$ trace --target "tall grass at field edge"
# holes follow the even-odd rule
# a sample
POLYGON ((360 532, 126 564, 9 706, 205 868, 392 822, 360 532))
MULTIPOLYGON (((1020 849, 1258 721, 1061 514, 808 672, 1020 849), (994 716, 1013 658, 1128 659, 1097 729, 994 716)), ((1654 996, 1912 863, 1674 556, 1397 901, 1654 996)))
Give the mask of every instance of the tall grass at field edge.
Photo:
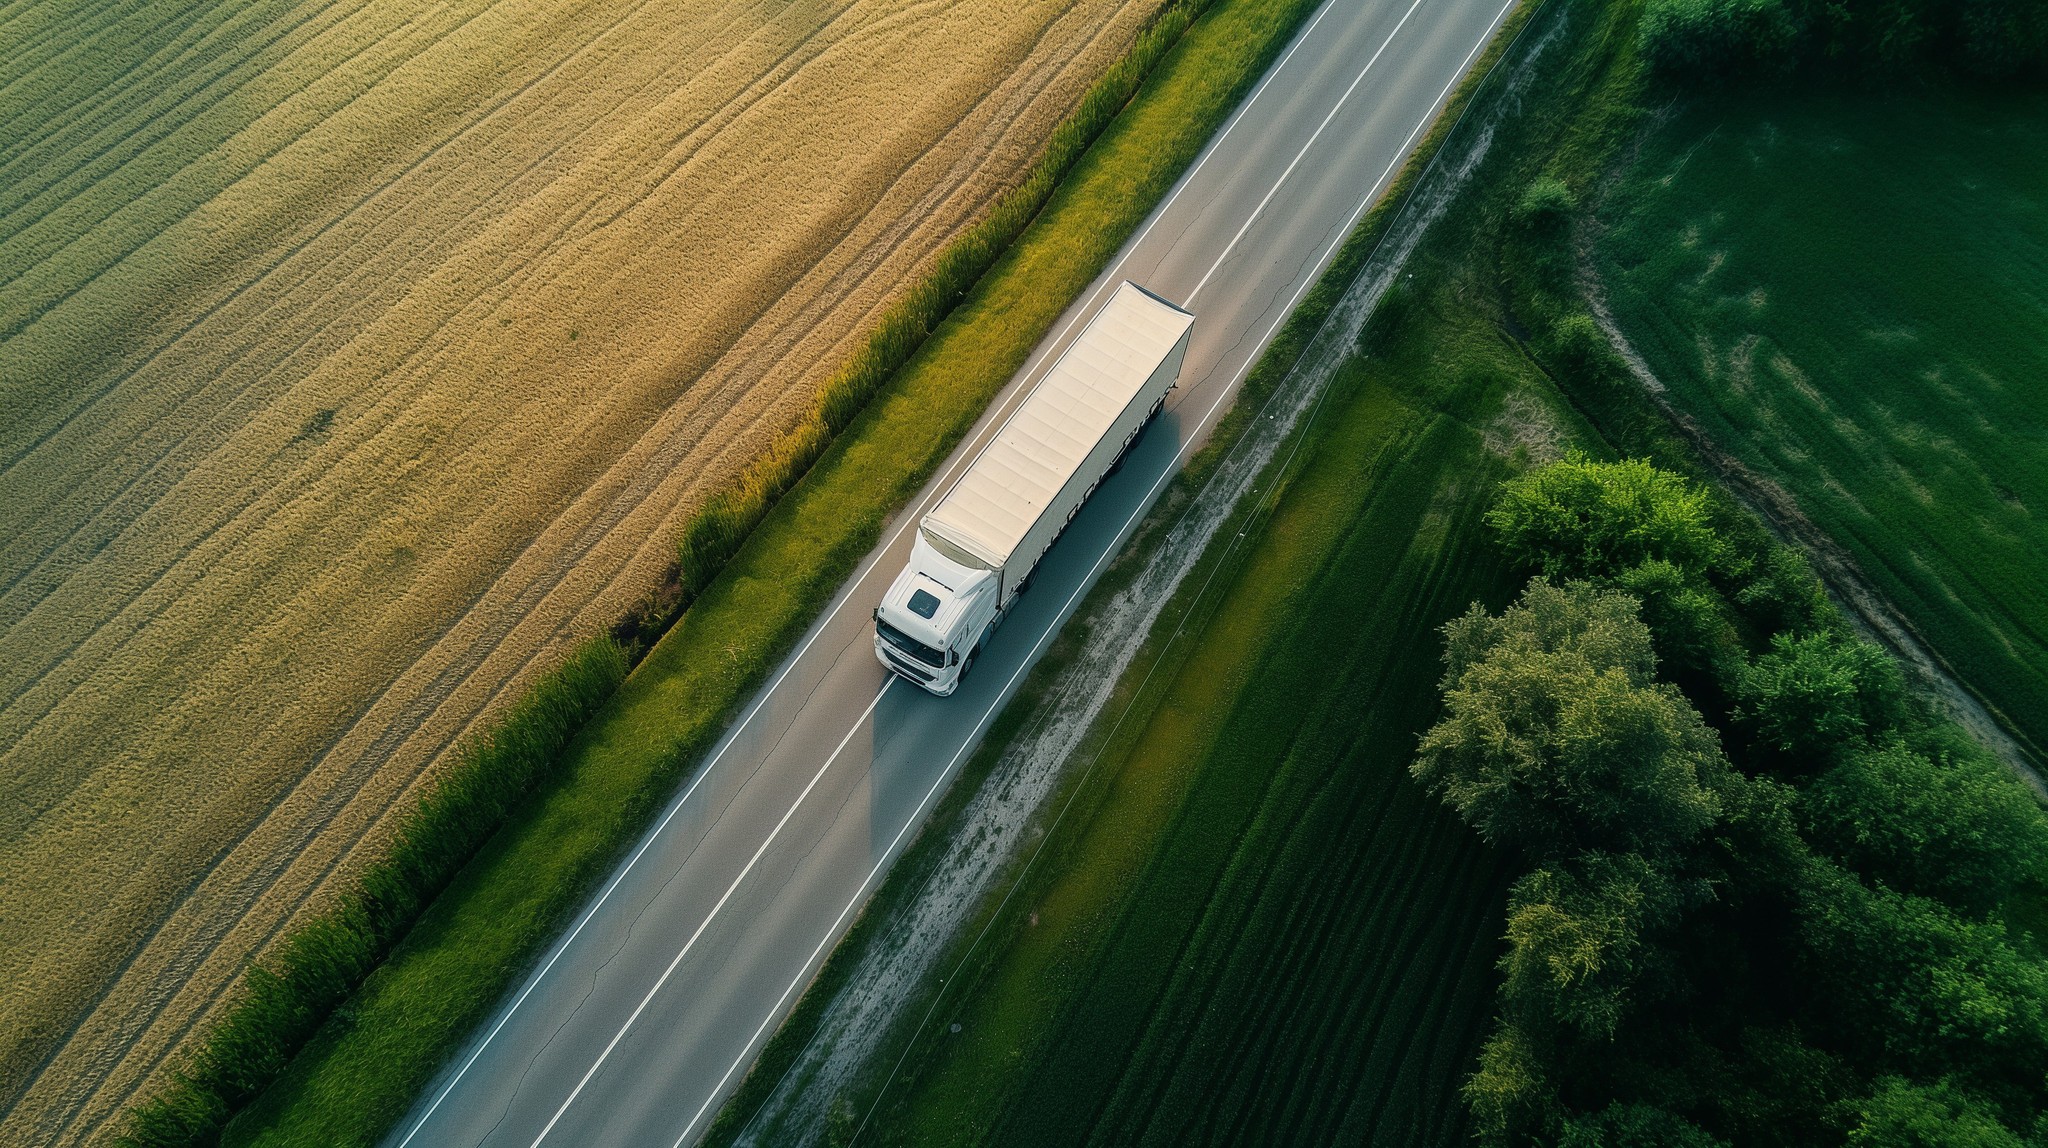
POLYGON ((275 1079, 302 1044, 385 956, 433 898, 559 758, 564 745, 626 678, 627 653, 607 636, 581 644, 561 665, 543 675, 488 731, 461 744, 455 762, 402 819, 387 851, 332 908, 290 933, 270 960, 248 970, 242 1001, 211 1031, 189 1064, 174 1075, 171 1086, 134 1110, 122 1144, 157 1146, 206 1143, 214 1139, 233 1112, 275 1079))
MULTIPOLYGON (((131 1109, 117 1141, 126 1148, 179 1148, 217 1143, 230 1120, 285 1072, 294 1058, 385 960, 457 874, 530 795, 558 777, 564 752, 652 647, 714 583, 760 526, 1024 234, 1075 167, 1214 0, 1176 0, 1156 15, 1127 52, 1088 89, 1075 111, 1057 127, 1025 180, 940 252, 930 272, 884 314, 861 349, 822 386, 811 410, 726 488, 711 496, 688 521, 678 542, 676 578, 669 592, 607 635, 588 640, 526 693, 493 727, 458 750, 456 763, 405 818, 390 850, 333 908, 299 927, 245 975, 241 998, 206 1036, 166 1087, 131 1109)), ((715 728, 782 649, 771 641, 726 676, 734 687, 703 727, 715 728)), ((799 587, 788 616, 806 622, 836 589, 837 579, 812 578, 799 587)), ((602 852, 609 857, 645 820, 628 814, 602 852)), ((830 571, 832 554, 792 556, 799 568, 830 571)), ((670 760, 653 771, 655 789, 671 783, 681 764, 670 760)), ((492 1000, 518 969, 510 965, 489 976, 492 1000)), ((658 804, 648 794, 634 794, 634 814, 658 804)), ((971 416, 960 420, 951 442, 972 423, 971 416)), ((365 1113, 365 1126, 389 1118, 365 1113)), ((671 758, 692 756, 680 745, 671 758)), ((449 1046, 467 1033, 451 1032, 449 1046)), ((876 510, 877 522, 894 504, 876 510)))

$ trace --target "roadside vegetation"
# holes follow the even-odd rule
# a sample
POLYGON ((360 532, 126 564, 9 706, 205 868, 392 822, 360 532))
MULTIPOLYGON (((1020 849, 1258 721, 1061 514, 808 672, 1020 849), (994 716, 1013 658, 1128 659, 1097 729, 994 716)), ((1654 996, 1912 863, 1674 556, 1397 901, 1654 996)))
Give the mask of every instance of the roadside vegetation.
MULTIPOLYGON (((1409 749, 1427 717, 1434 666, 1411 655, 1437 621, 1475 596, 1501 601, 1509 587, 1464 492, 1508 467, 1488 450, 1483 426, 1422 404, 1390 383, 1405 363, 1354 364, 1334 386, 1308 454, 1258 529, 1259 548, 1230 555, 1182 632, 1189 646, 1165 651, 1137 729, 1110 746, 1038 871, 1014 892, 1005 939, 958 971, 974 980, 943 1011, 873 1114, 876 1144, 1186 1143, 1251 1140, 1278 1128, 1305 1142, 1458 1143, 1457 1067, 1470 1062, 1485 1012, 1503 879, 1499 859, 1425 802, 1403 773, 1409 749)), ((1489 414, 1503 400, 1498 376, 1478 375, 1454 398, 1489 414)))
MULTIPOLYGON (((945 277, 917 291, 822 398, 817 411, 686 533, 679 586, 617 635, 629 653, 651 641, 644 659, 560 757, 539 770, 539 795, 520 805, 433 902, 385 960, 323 1025, 318 1019, 350 986, 319 967, 292 1008, 271 1008, 272 981, 294 977, 295 964, 257 973, 251 1003, 223 1029, 180 1084, 142 1109, 129 1127, 132 1144, 204 1143, 246 1097, 261 1094, 225 1127, 225 1144, 371 1143, 405 1113, 418 1091, 520 976, 877 539, 884 522, 929 476, 1075 296, 1096 274, 1213 133, 1311 6, 1304 0, 1194 0, 1171 7, 1086 100, 1033 179, 941 265, 945 277), (318 1027, 311 1041, 272 1084, 291 1035, 318 1027), (652 640, 677 609, 674 627, 652 640)), ((356 929, 346 915, 315 930, 356 929)))

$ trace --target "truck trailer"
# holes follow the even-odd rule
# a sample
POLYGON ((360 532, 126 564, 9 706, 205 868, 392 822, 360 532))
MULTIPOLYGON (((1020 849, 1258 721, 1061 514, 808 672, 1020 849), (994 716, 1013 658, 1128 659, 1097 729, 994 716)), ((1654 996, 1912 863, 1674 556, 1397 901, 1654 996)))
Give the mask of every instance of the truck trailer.
POLYGON ((1188 343, 1194 315, 1126 280, 918 526, 910 559, 874 612, 876 656, 889 670, 940 696, 953 694, 1049 549, 1105 477, 1112 474, 1175 386, 1188 343))

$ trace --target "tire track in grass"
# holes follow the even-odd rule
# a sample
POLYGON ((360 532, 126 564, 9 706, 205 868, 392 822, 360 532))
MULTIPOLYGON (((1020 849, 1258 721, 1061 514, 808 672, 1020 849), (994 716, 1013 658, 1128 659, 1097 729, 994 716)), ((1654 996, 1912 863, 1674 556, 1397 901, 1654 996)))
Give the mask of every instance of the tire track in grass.
POLYGON ((279 62, 366 11, 370 3, 294 7, 282 0, 283 11, 300 16, 293 24, 254 6, 233 9, 220 26, 197 30, 197 39, 182 48, 172 44, 119 76, 123 92, 110 100, 99 100, 103 90, 86 86, 70 111, 75 117, 45 119, 38 134, 19 137, 24 149, 1 151, 0 177, 11 196, 0 202, 0 249, 12 237, 128 167, 151 159, 157 146, 182 131, 207 131, 199 149, 216 148, 259 118, 265 106, 252 106, 249 114, 213 128, 204 119, 263 79, 279 62), (44 196, 62 196, 42 213, 22 219, 44 196), (194 58, 226 62, 210 72, 193 71, 194 58), (75 155, 96 139, 106 140, 97 150, 75 155))
MULTIPOLYGON (((1275 808, 1281 786, 1305 768, 1305 752, 1297 740, 1307 736, 1312 741, 1323 738, 1323 728, 1329 724, 1329 711, 1350 688, 1341 686, 1315 695, 1315 710, 1300 720, 1294 743, 1280 759, 1280 766, 1256 825, 1263 825, 1285 814, 1275 808)), ((1288 651, 1288 655, 1273 655, 1268 660, 1269 666, 1256 672, 1264 675, 1277 667, 1283 674, 1289 661, 1300 659, 1336 668, 1332 676, 1349 681, 1359 672, 1355 659, 1329 660, 1329 652, 1318 648, 1329 644, 1328 638, 1301 624, 1297 624, 1293 635, 1274 643, 1274 647, 1288 651), (1311 630, 1306 637, 1302 630, 1311 630)), ((1343 562, 1338 556, 1351 550, 1367 517, 1361 514, 1336 543, 1328 560, 1317 564, 1319 575, 1315 581, 1315 588, 1305 592, 1305 602, 1316 602, 1325 596, 1325 588, 1334 579, 1342 578, 1343 562)), ((1402 454, 1401 446, 1410 435, 1398 429, 1393 438, 1376 449, 1376 462, 1361 473, 1359 488, 1369 490, 1368 505, 1378 505, 1378 479, 1382 479, 1388 458, 1402 454)), ((1205 920, 1201 930, 1207 935, 1218 935, 1240 939, 1249 933, 1264 935, 1282 935, 1287 919, 1255 929, 1237 917, 1205 920)), ((1162 1048, 1189 1048, 1190 1032, 1156 1028, 1130 1062, 1141 1064, 1157 1055, 1162 1048)), ((1233 863, 1233 872, 1243 872, 1243 852, 1266 856, 1266 850, 1254 836, 1249 843, 1239 848, 1239 859, 1233 863)), ((1125 1100, 1112 1102, 1112 1107, 1148 1107, 1153 1110, 1162 1107, 1156 1092, 1146 1105, 1138 1105, 1129 1099, 1127 1090, 1125 1100)), ((1260 913, 1260 893, 1248 898, 1235 898, 1243 901, 1243 913, 1260 913)), ((1250 871, 1260 877, 1260 885, 1283 866, 1256 866, 1250 871)), ((1169 1062, 1159 1070, 1159 1087, 1176 1072, 1176 1064, 1169 1062)), ((1214 998, 1214 984, 1210 984, 1203 994, 1214 998)), ((1261 708, 1257 702, 1249 702, 1240 708, 1261 708)), ((1187 1103, 1191 1099, 1185 1095, 1173 1103, 1187 1103)), ((1201 1103, 1209 1097, 1194 1097, 1194 1103, 1201 1103)), ((1228 970, 1219 969, 1219 978, 1226 975, 1228 970)), ((1275 690, 1284 694, 1289 691, 1276 686, 1275 690)), ((1234 898, 1225 895, 1225 904, 1234 898)), ((1201 1009, 1189 1009, 1195 1014, 1201 1009)), ((1197 946, 1203 939, 1196 939, 1197 946)))
MULTIPOLYGON (((247 501, 241 505, 228 505, 226 514, 222 514, 218 521, 222 524, 226 524, 231 521, 236 514, 246 514, 254 504, 254 500, 261 495, 268 495, 268 502, 266 506, 273 510, 276 505, 281 505, 290 499, 305 487, 309 487, 313 481, 317 481, 318 473, 312 473, 308 475, 301 468, 301 484, 298 489, 291 489, 291 487, 273 487, 253 485, 250 491, 250 498, 253 501, 247 501)), ((296 303, 302 307, 311 307, 312 310, 334 302, 338 296, 350 289, 350 282, 345 281, 334 285, 328 292, 303 303, 296 303)), ((556 148, 528 165, 528 170, 532 170, 532 168, 538 168, 551 161, 559 149, 559 147, 556 148)), ((349 257, 350 251, 348 248, 343 248, 333 254, 322 264, 322 268, 329 265, 349 257)), ((415 255, 413 262, 418 262, 418 264, 427 264, 430 266, 438 254, 438 252, 421 252, 415 255)), ((465 217, 465 219, 477 219, 477 217, 483 217, 493 207, 486 202, 485 205, 481 205, 469 213, 469 217, 465 217)), ((210 393, 204 397, 207 397, 207 407, 219 407, 224 400, 210 393)), ((233 394, 227 401, 242 401, 250 390, 247 386, 243 390, 233 394)), ((213 540, 213 535, 210 531, 209 534, 204 534, 194 544, 204 544, 213 540)), ((290 254, 286 254, 288 259, 291 254, 296 254, 302 250, 307 250, 307 246, 312 243, 310 238, 307 244, 302 244, 290 254)), ((300 347, 293 350, 293 354, 303 346, 307 346, 307 342, 311 342, 311 337, 301 341, 300 347)), ((450 180, 454 180, 459 177, 459 172, 452 172, 446 177, 450 180)), ((272 309, 276 309, 276 307, 285 307, 285 301, 279 301, 276 305, 272 305, 272 309)), ((367 432, 374 432, 382 428, 361 428, 367 432)), ((188 332, 192 329, 197 329, 197 323, 192 327, 188 327, 188 332)), ((414 395, 420 391, 420 387, 414 388, 414 395)), ((393 184, 398 181, 396 177, 392 179, 393 184)), ((556 233, 550 237, 559 237, 559 233, 556 233)), ((260 381, 251 386, 260 385, 260 381)), ((404 270, 402 266, 396 270, 404 270)), ((104 542, 100 542, 100 546, 104 546, 104 542)), ((369 198, 364 202, 369 204, 369 198)), ((403 179, 403 174, 398 177, 403 179)), ((379 190, 385 190, 385 188, 379 188, 379 190)), ((325 231, 333 227, 328 227, 325 231)), ((410 174, 410 169, 407 173, 410 174)), ((427 189, 432 191, 432 188, 427 189)), ((410 264, 405 265, 410 267, 410 264)), ((511 269, 516 271, 516 268, 511 269)), ((211 315, 211 310, 208 314, 211 315)), ((329 326, 332 327, 332 322, 329 326)), ((182 446, 182 441, 179 445, 182 446)))
MULTIPOLYGON (((399 273, 417 267, 431 267, 448 254, 442 245, 412 252, 397 269, 387 268, 375 261, 353 268, 348 275, 329 285, 311 299, 293 299, 288 292, 269 302, 256 320, 288 320, 291 311, 300 310, 318 312, 331 307, 337 314, 337 318, 313 330, 282 354, 270 349, 267 353, 281 366, 289 365, 297 356, 348 321, 345 308, 336 305, 345 300, 377 293, 375 281, 406 281, 399 273)), ((216 393, 224 380, 207 379, 206 390, 187 402, 196 402, 203 397, 206 410, 217 410, 249 401, 252 390, 264 385, 261 377, 224 398, 216 393)), ((171 456, 220 421, 218 417, 191 430, 174 448, 160 453, 148 471, 117 492, 116 499, 170 464, 171 456)), ((477 203, 458 223, 455 231, 503 207, 502 199, 517 194, 515 182, 510 181, 493 199, 477 203)), ((529 162, 521 177, 551 163, 562 150, 598 129, 591 129, 570 140, 559 143, 529 162)), ((301 276, 300 283, 324 273, 332 265, 349 257, 360 242, 339 248, 301 276)), ((238 362, 243 356, 267 350, 260 341, 244 341, 243 349, 228 359, 230 366, 238 362)), ((447 182, 461 182, 461 172, 454 169, 427 191, 431 193, 447 182)), ((493 289, 503 288, 505 279, 519 271, 516 263, 507 266, 493 289)), ((378 224, 379 228, 398 226, 402 217, 394 213, 378 224)), ((52 552, 84 531, 85 523, 64 541, 53 545, 52 552)), ((667 80, 666 72, 642 87, 667 80)), ((150 502, 162 495, 161 487, 150 495, 150 502)), ((313 480, 306 477, 301 467, 301 485, 313 480)), ((106 514, 104 510, 93 518, 94 523, 106 514)), ((367 238, 375 240, 374 230, 367 238)), ((98 546, 107 544, 103 537, 98 546)), ((558 233, 546 238, 560 238, 558 233)))
MULTIPOLYGON (((1195 1030, 1168 1033, 1167 1046, 1231 1049, 1228 1072, 1215 1081, 1180 1074, 1188 1057, 1160 1066, 1161 1079, 1174 1079, 1179 1093, 1144 1106, 1153 1116, 1199 1106, 1211 1113, 1238 1109, 1240 1120, 1265 1120, 1244 1107, 1246 1097, 1265 1095, 1275 1074, 1284 1077, 1296 1096, 1319 1090, 1319 1081, 1300 1067, 1329 1055, 1331 1027, 1344 1025, 1319 997, 1316 972, 1326 960, 1349 956, 1330 951, 1357 911, 1379 916, 1392 889, 1367 890, 1379 899, 1360 911, 1347 903, 1363 875, 1311 839, 1350 841, 1353 855, 1405 856, 1420 826, 1386 823, 1377 808, 1364 813, 1364 826, 1350 825, 1357 811, 1345 812, 1333 793, 1357 749, 1354 741, 1340 747, 1322 746, 1312 754, 1332 763, 1320 768, 1297 749, 1286 768, 1303 771, 1315 795, 1304 802, 1278 795, 1273 823, 1282 840, 1266 843, 1254 840, 1246 850, 1257 871, 1278 874, 1321 870, 1334 875, 1311 883, 1306 896, 1282 895, 1277 904, 1267 880, 1248 909, 1250 918, 1224 921, 1213 933, 1231 939, 1214 978, 1182 1006, 1195 1030), (1197 1036, 1206 1016, 1220 1005, 1240 1012, 1230 1030, 1204 1039, 1197 1036), (1311 1031, 1299 1037, 1292 1031, 1306 1019, 1311 1031), (1256 1008, 1241 1002, 1256 998, 1256 1008)), ((1343 682, 1328 690, 1310 727, 1313 742, 1356 737, 1357 730, 1330 712, 1333 707, 1378 687, 1359 679, 1384 677, 1384 667, 1355 659, 1334 676, 1343 682)), ((1302 1127, 1303 1112, 1282 1115, 1286 1127, 1302 1127)), ((1392 907, 1396 921, 1416 903, 1412 900, 1392 907)), ((1364 582, 1341 558, 1329 564, 1364 582)), ((1214 1116, 1204 1116, 1195 1126, 1211 1127, 1214 1116)), ((1289 782, 1276 779, 1276 793, 1289 782)))
MULTIPOLYGON (((291 301, 291 307, 307 307, 307 309, 319 309, 319 307, 327 307, 333 303, 336 303, 336 299, 341 299, 353 290, 351 282, 338 282, 322 295, 308 301, 291 301)), ((537 168, 551 164, 561 149, 576 140, 572 139, 568 143, 564 143, 533 160, 528 165, 528 172, 537 168)), ((765 70, 761 70, 750 80, 750 84, 760 84, 764 78, 768 78, 774 69, 774 65, 785 65, 791 57, 785 54, 782 58, 765 70)), ((496 201, 493 203, 484 203, 472 211, 465 217, 465 221, 470 221, 489 214, 492 209, 496 209, 496 201)), ((432 262, 438 258, 438 250, 428 250, 428 252, 418 252, 411 261, 419 264, 427 264, 432 267, 432 262)), ((520 270, 520 264, 508 260, 500 278, 500 287, 506 276, 511 276, 520 270)), ((333 327, 334 323, 330 323, 327 327, 322 327, 319 332, 315 332, 315 336, 311 336, 300 341, 298 347, 288 354, 297 354, 297 350, 300 350, 309 344, 313 338, 317 338, 317 334, 323 334, 333 327)), ((559 239, 563 234, 569 225, 569 223, 573 223, 573 219, 567 219, 567 221, 561 221, 561 225, 551 233, 545 235, 545 239, 559 239)), ((322 268, 343 258, 347 258, 350 253, 350 248, 342 248, 322 264, 322 268)), ((193 327, 188 327, 184 333, 177 338, 184 338, 184 334, 189 334, 199 325, 199 321, 204 321, 213 315, 217 309, 211 311, 193 323, 193 327)), ((301 244, 301 248, 296 248, 284 258, 292 258, 310 246, 313 239, 307 239, 307 244, 301 244)), ((365 205, 358 205, 358 207, 367 207, 375 197, 375 194, 380 194, 385 190, 389 190, 389 183, 386 188, 381 188, 366 198, 365 199, 365 205)), ((237 393, 233 393, 233 401, 242 401, 248 394, 248 387, 246 387, 237 393)), ((287 307, 287 301, 289 301, 289 296, 284 299, 280 299, 271 305, 269 309, 281 309, 281 307, 287 307)), ((391 184, 397 184, 401 178, 412 175, 412 169, 407 172, 403 172, 391 180, 391 184)), ((209 402, 206 407, 217 407, 222 400, 217 397, 212 397, 209 394, 209 402)), ((446 177, 450 180, 456 180, 461 176, 461 172, 452 172, 446 177)), ((578 139, 582 139, 582 135, 591 135, 599 129, 588 129, 588 131, 583 131, 578 135, 578 139)), ((340 222, 339 220, 335 227, 328 227, 322 234, 315 237, 326 237, 326 232, 336 228, 340 222)), ((302 480, 307 485, 317 479, 317 475, 302 480)), ((374 272, 358 272, 358 276, 366 278, 374 272)), ((282 496, 277 499, 272 499, 271 505, 275 505, 281 501, 285 501, 282 496)), ((723 127, 723 123, 728 123, 734 117, 723 117, 723 122, 719 127, 723 127)), ((656 80, 668 80, 668 74, 663 74, 656 80)), ((757 102, 760 96, 756 96, 756 100, 748 100, 748 106, 752 106, 752 102, 757 102)), ((362 428, 362 432, 369 432, 369 430, 377 430, 377 428, 362 428)), ((705 121, 705 123, 700 123, 699 127, 704 127, 712 121, 705 121)), ((282 493, 273 489, 270 491, 266 491, 266 493, 282 493)), ((643 84, 643 89, 648 87, 654 84, 643 84)), ((432 332, 426 336, 422 336, 422 340, 429 337, 432 332)), ((236 507, 236 510, 244 510, 244 507, 236 507)), ((260 385, 260 381, 257 383, 252 383, 252 388, 255 385, 260 385)), ((150 362, 145 362, 144 366, 150 366, 150 362)), ((496 115, 496 108, 494 108, 492 115, 496 115)), ((731 51, 727 51, 726 55, 731 55, 731 51)), ((291 493, 291 491, 283 491, 283 493, 291 493)), ((640 9, 635 7, 635 12, 640 9)), ((562 64, 567 66, 567 61, 562 64)), ((586 211, 588 211, 588 205, 586 205, 586 211)), ((527 87, 532 89, 532 86, 527 87)), ((427 189, 432 191, 432 188, 427 189)), ((415 392, 418 393, 418 388, 415 392)), ((251 494, 254 495, 254 490, 251 494)), ((200 539, 205 541, 205 538, 200 539)))
MULTIPOLYGON (((1241 897, 1247 880, 1260 889, 1248 918, 1211 905, 1201 931, 1225 946, 1219 954, 1198 936, 1176 959, 1166 1000, 1154 1009, 1147 1046, 1171 1052, 1167 1062, 1142 1070, 1148 1052, 1134 1052, 1119 1098, 1091 1133, 1097 1142, 1227 1141, 1263 1127, 1332 1128, 1346 1117, 1331 1099, 1332 1081, 1344 1081, 1342 1063, 1396 1063, 1409 1036, 1396 1017, 1432 1018, 1431 994, 1415 995, 1409 977, 1428 973, 1424 963, 1449 934, 1423 918, 1445 893, 1441 880, 1405 888, 1379 879, 1367 856, 1414 856, 1432 842, 1427 815, 1395 818, 1355 789, 1348 810, 1339 798, 1348 773, 1340 764, 1313 783, 1318 815, 1281 816, 1304 800, 1284 795, 1300 783, 1276 777, 1268 791, 1276 825, 1245 838, 1233 878, 1217 886, 1219 897, 1241 897), (1326 969, 1347 967, 1360 952, 1391 945, 1404 953, 1369 985, 1350 984, 1326 969), (1303 857, 1302 871, 1333 864, 1350 876, 1313 883, 1307 893, 1285 883, 1289 854, 1303 857), (1317 837, 1335 819, 1350 826, 1339 838, 1353 842, 1355 864, 1317 854, 1317 837), (1246 1104, 1282 1076, 1295 1086, 1286 1101, 1246 1104), (1270 864, 1272 833, 1285 835, 1288 843, 1270 864), (1350 1012, 1327 1008, 1331 997, 1351 1000, 1350 1012), (1226 1071, 1218 1077, 1211 1056, 1224 1057, 1226 1071)), ((1444 575, 1474 523, 1454 521, 1433 554, 1403 556, 1389 579, 1331 560, 1352 584, 1393 586, 1368 598, 1373 612, 1392 615, 1393 649, 1413 649, 1416 632, 1447 608, 1436 594, 1415 593, 1414 581, 1469 584, 1444 575)), ((1290 740, 1287 769, 1314 768, 1308 757, 1356 759, 1358 743, 1328 744, 1343 722, 1335 716, 1310 720, 1290 740)), ((1373 659, 1348 664, 1330 676, 1345 679, 1328 697, 1381 696, 1398 724, 1408 715, 1388 693, 1395 668, 1373 659)), ((1371 533, 1383 539, 1396 531, 1385 514, 1422 522, 1434 508, 1426 490, 1401 511, 1376 502, 1371 533)), ((1393 787, 1407 786, 1405 746, 1384 764, 1393 787)), ((1316 651, 1283 638, 1274 643, 1307 663, 1328 664, 1316 651)), ((1157 904, 1166 895, 1148 885, 1130 895, 1136 905, 1157 904)), ((1084 1005, 1074 1011, 1099 1029, 1102 1010, 1084 1005)), ((1026 1094, 1044 1096, 1060 1090, 1041 1077, 1026 1094)), ((1428 686, 1410 676, 1392 684, 1425 694, 1428 686)), ((1007 1138, 1028 1142, 1032 1132, 1012 1122, 1007 1138)), ((1076 1047, 1073 1036, 1048 1038, 1052 1046, 1076 1047)), ((1376 628, 1359 644, 1373 647, 1383 635, 1376 628)), ((1260 711, 1256 690, 1239 707, 1260 711)), ((1382 1079, 1382 1095, 1391 1094, 1393 1081, 1382 1079)))
MULTIPOLYGON (((84 41, 98 44, 93 38, 117 33, 122 24, 135 18, 136 9, 146 7, 146 0, 107 0, 72 13, 59 12, 60 3, 32 3, 9 5, 15 12, 0 23, 0 37, 12 26, 40 15, 40 25, 0 56, 0 99, 32 105, 70 85, 90 84, 91 74, 51 68, 52 56, 77 55, 82 32, 84 41), (46 80, 39 98, 32 82, 39 78, 46 80)), ((194 0, 187 10, 197 10, 201 0, 194 0)))
MULTIPOLYGON (((89 165, 114 157, 117 168, 148 152, 161 141, 211 111, 297 47, 361 12, 369 0, 350 7, 340 2, 296 7, 287 0, 275 0, 278 9, 220 7, 226 16, 213 25, 187 24, 177 36, 121 71, 98 79, 82 72, 69 77, 79 90, 61 114, 35 115, 47 100, 28 100, 22 116, 35 130, 14 133, 12 119, 0 127, 9 134, 9 145, 0 149, 0 176, 11 195, 0 201, 0 244, 42 216, 22 220, 15 215, 89 165), (112 142, 64 167, 57 164, 101 136, 112 142), (120 93, 108 100, 105 87, 118 82, 120 93), (193 68, 194 59, 204 60, 208 68, 193 68), (296 22, 282 19, 284 12, 298 15, 296 22)), ((240 119, 214 139, 216 144, 249 122, 240 119)), ((151 24, 168 28, 173 22, 154 12, 151 24)))

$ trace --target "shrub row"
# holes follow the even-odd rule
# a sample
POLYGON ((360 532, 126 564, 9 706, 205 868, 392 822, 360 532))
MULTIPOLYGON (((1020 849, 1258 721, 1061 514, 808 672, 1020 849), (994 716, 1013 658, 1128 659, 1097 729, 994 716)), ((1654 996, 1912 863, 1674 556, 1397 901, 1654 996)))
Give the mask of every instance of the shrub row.
POLYGON ((460 745, 453 764, 402 817, 386 853, 331 907, 291 933, 268 960, 249 969, 241 1001, 210 1031, 191 1060, 165 1089, 135 1109, 120 1143, 138 1148, 211 1143, 236 1109, 273 1081, 294 1053, 386 954, 508 813, 549 774, 568 741, 624 679, 629 667, 625 651, 607 636, 588 641, 532 686, 488 731, 460 745))
POLYGON ((131 1110, 118 1142, 128 1148, 177 1148, 214 1143, 235 1112, 276 1079, 293 1056, 386 956, 448 882, 560 762, 566 744, 612 694, 651 644, 702 594, 774 507, 1024 232, 1074 165, 1136 94, 1146 77, 1213 0, 1180 0, 1159 12, 1127 52, 1088 89, 1074 113, 1058 126, 1026 179, 940 252, 931 270, 885 312, 864 344, 821 388, 811 410, 726 487, 708 498, 683 527, 670 584, 608 635, 590 640, 531 688, 491 729, 458 748, 455 763, 403 820, 388 853, 331 909, 299 927, 245 975, 241 1000, 220 1020, 166 1087, 131 1110))
POLYGON ((1883 77, 1935 70, 1985 80, 2021 79, 2048 66, 2048 7, 2035 0, 1647 0, 1641 26, 1643 50, 1648 61, 1662 74, 1690 82, 1737 76, 1780 76, 1801 70, 1829 70, 1883 77))

